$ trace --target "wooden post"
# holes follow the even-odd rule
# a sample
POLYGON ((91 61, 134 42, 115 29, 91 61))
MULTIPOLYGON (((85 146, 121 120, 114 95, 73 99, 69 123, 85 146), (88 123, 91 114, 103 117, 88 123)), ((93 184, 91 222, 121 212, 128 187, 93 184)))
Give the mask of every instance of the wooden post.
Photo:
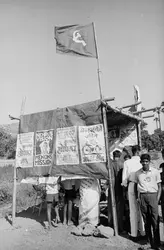
MULTIPOLYGON (((17 177, 17 173, 16 162, 16 158, 15 160, 14 168, 13 181, 13 190, 12 205, 12 226, 16 225, 15 224, 16 210, 16 193, 17 177)), ((9 115, 9 118, 12 120, 18 120, 19 122, 18 130, 18 134, 20 134, 21 130, 20 132, 21 128, 21 116, 23 115, 25 107, 26 98, 25 97, 22 101, 20 113, 20 118, 16 118, 9 115)))
MULTIPOLYGON (((13 184, 13 190, 12 205, 12 226, 16 225, 15 224, 16 210, 16 191, 17 179, 17 175, 16 162, 16 158, 15 160, 14 169, 13 184)), ((19 121, 18 134, 20 134, 20 118, 19 121)), ((18 120, 17 117, 16 120, 18 120)))
POLYGON ((12 205, 12 226, 16 225, 15 224, 15 220, 16 208, 16 161, 15 159, 14 169, 14 173, 13 186, 13 190, 12 205))
POLYGON ((154 119, 156 123, 156 129, 158 129, 158 118, 156 116, 154 119))
MULTIPOLYGON (((101 83, 100 76, 100 72, 99 59, 97 46, 96 39, 95 28, 94 31, 94 37, 96 49, 97 55, 97 64, 98 82, 100 98, 102 109, 103 122, 104 130, 104 135, 106 148, 107 166, 109 182, 109 186, 110 190, 112 207, 113 218, 113 222, 114 226, 115 236, 119 235, 118 234, 117 216, 116 209, 115 197, 114 192, 114 188, 112 184, 112 178, 110 162, 109 151, 108 131, 107 119, 106 112, 106 102, 104 106, 104 99, 102 93, 101 83)), ((109 205, 109 201, 108 204, 108 209, 110 209, 109 205)), ((109 101, 112 100, 108 98, 109 99, 105 99, 109 101)), ((93 24, 93 29, 94 27, 94 22, 93 24)), ((111 99, 113 100, 113 98, 111 99)))
POLYGON ((158 116, 159 128, 161 132, 161 123, 160 114, 160 110, 159 108, 157 112, 158 116))
POLYGON ((118 226, 117 217, 116 206, 114 190, 112 179, 112 175, 110 163, 109 149, 108 132, 107 120, 106 109, 103 104, 102 110, 103 114, 104 131, 105 139, 106 150, 107 164, 108 175, 109 181, 109 191, 111 192, 108 192, 108 215, 109 213, 110 208, 111 210, 109 199, 109 195, 111 196, 112 212, 113 216, 113 220, 115 236, 118 236, 118 226))
POLYGON ((136 123, 137 137, 138 145, 141 151, 142 148, 142 144, 141 135, 141 122, 140 121, 136 123))

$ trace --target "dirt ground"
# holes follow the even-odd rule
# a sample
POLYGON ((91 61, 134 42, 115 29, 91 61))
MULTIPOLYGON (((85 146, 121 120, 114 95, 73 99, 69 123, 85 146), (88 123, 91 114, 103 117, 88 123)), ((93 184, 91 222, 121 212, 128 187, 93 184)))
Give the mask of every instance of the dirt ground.
MULTIPOLYGON (((73 227, 68 227, 61 225, 57 227, 53 227, 51 231, 48 231, 45 227, 47 224, 46 216, 46 212, 44 209, 39 217, 38 212, 32 213, 32 209, 28 209, 27 211, 23 211, 17 215, 16 220, 15 227, 11 227, 10 218, 6 217, 5 219, 5 211, 11 211, 10 204, 5 207, 0 207, 0 250, 60 250, 93 250, 91 249, 104 250, 108 249, 111 250, 139 250, 141 246, 142 242, 140 242, 141 244, 134 243, 130 240, 129 240, 127 235, 115 237, 115 236, 109 238, 109 239, 93 237, 76 236, 71 233, 73 227)), ((164 230, 163 225, 164 224, 160 223, 160 227, 161 241, 164 242, 164 230)), ((162 160, 160 159, 153 162, 154 167, 158 167, 162 160)))
MULTIPOLYGON (((73 226, 70 227, 62 225, 62 224, 57 227, 52 227, 51 232, 44 228, 47 224, 46 217, 46 212, 44 209, 39 217, 37 210, 34 214, 30 208, 26 211, 21 212, 17 215, 14 229, 10 223, 10 218, 6 217, 0 219, 0 250, 52 250, 50 249, 61 250, 90 250, 95 249, 100 250, 104 250, 108 249, 113 250, 135 250, 140 249, 141 245, 133 242, 127 238, 127 235, 115 237, 115 236, 108 238, 110 239, 103 238, 99 238, 91 236, 87 237, 81 236, 76 236, 71 233, 73 226)), ((161 223, 161 236, 163 241, 163 228, 161 223)))

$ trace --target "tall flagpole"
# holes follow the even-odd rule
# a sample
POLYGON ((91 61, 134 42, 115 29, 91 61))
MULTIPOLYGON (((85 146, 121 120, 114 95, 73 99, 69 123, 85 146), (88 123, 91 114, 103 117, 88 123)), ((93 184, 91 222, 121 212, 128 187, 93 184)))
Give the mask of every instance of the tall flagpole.
MULTIPOLYGON (((109 142, 108 137, 109 139, 108 132, 107 116, 106 114, 107 110, 106 106, 102 105, 102 109, 103 120, 104 132, 105 142, 106 148, 107 166, 109 182, 108 197, 108 220, 109 218, 109 214, 111 209, 110 204, 110 196, 111 198, 112 207, 113 221, 115 236, 119 235, 118 234, 118 226, 117 219, 116 204, 115 200, 114 189, 112 180, 112 176, 110 160, 109 151, 109 142)), ((104 103, 103 100, 101 84, 100 74, 100 70, 98 52, 96 40, 96 36, 95 31, 94 24, 93 22, 94 35, 95 45, 97 57, 97 66, 98 82, 100 97, 101 104, 103 103, 104 103)))
MULTIPOLYGON (((99 61, 97 47, 96 40, 95 38, 96 49, 97 59, 96 57, 97 63, 97 68, 98 82, 99 90, 100 98, 101 102, 103 100, 102 91, 101 85, 100 72, 101 72, 100 69, 99 61)), ((95 35, 95 32, 94 33, 95 35)))

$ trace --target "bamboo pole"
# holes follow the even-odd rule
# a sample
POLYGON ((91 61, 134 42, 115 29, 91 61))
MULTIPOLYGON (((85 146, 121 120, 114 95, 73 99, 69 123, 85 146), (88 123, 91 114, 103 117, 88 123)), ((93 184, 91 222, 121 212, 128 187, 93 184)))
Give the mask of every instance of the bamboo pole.
POLYGON ((142 117, 143 119, 150 118, 154 117, 154 113, 153 115, 150 115, 142 117))
POLYGON ((136 125, 137 135, 137 139, 138 145, 141 151, 142 146, 141 133, 141 122, 137 122, 136 125))
MULTIPOLYGON (((103 114, 104 130, 105 142, 106 148, 107 166, 109 182, 108 197, 108 216, 109 216, 111 208, 110 205, 110 197, 111 195, 112 211, 113 217, 113 221, 115 236, 118 236, 118 224, 117 217, 116 206, 114 190, 112 179, 112 174, 111 170, 110 159, 109 152, 110 152, 109 148, 109 144, 108 140, 109 136, 108 135, 107 118, 106 109, 103 104, 102 110, 103 114)), ((108 218, 109 220, 109 217, 108 218)))
POLYGON ((122 109, 128 108, 139 105, 140 103, 141 105, 141 101, 130 105, 127 105, 120 108, 122 109))
POLYGON ((15 221, 16 207, 16 161, 15 159, 14 169, 13 184, 13 190, 12 205, 12 226, 15 226, 15 221))
MULTIPOLYGON (((108 128, 106 111, 106 107, 104 107, 104 101, 103 99, 101 86, 100 71, 99 60, 96 39, 95 28, 94 30, 94 37, 96 50, 97 56, 97 68, 98 82, 100 98, 100 101, 103 102, 103 105, 101 105, 103 121, 104 131, 105 144, 106 148, 107 166, 108 175, 109 183, 109 187, 111 198, 112 208, 113 220, 115 236, 118 236, 118 227, 117 220, 116 205, 114 191, 114 189, 112 181, 112 175, 110 163, 110 159, 109 154, 110 154, 109 149, 108 132, 108 128)), ((108 199, 108 212, 110 208, 111 209, 109 205, 109 198, 108 199)), ((94 22, 93 24, 93 29, 94 27, 94 22)), ((108 101, 110 100, 109 98, 108 101)), ((107 196, 109 197, 109 195, 107 196)), ((113 98, 112 99, 113 101, 113 98)))
MULTIPOLYGON (((16 208, 16 194, 17 188, 16 190, 17 182, 17 173, 16 162, 16 158, 15 160, 14 168, 13 179, 13 190, 12 205, 12 226, 15 226, 16 208)), ((19 122, 18 130, 18 134, 20 134, 21 126, 21 116, 23 115, 25 107, 26 97, 24 97, 22 101, 20 113, 20 118, 16 118, 10 115, 9 116, 10 119, 13 120, 18 120, 19 122)))
MULTIPOLYGON (((16 191, 17 179, 17 175, 16 162, 16 158, 15 161, 14 167, 13 182, 13 189, 12 204, 12 226, 15 226, 16 208, 16 191)), ((20 134, 20 119, 16 118, 10 116, 10 119, 15 120, 19 120, 18 134, 20 134)))
POLYGON ((161 131, 161 124, 160 113, 160 109, 158 109, 157 112, 158 116, 159 128, 161 131))
POLYGON ((138 111, 133 112, 133 114, 137 114, 135 115, 145 113, 146 112, 153 111, 157 108, 152 108, 150 109, 138 111))
POLYGON ((153 119, 156 121, 156 129, 158 129, 158 118, 157 117, 153 119))

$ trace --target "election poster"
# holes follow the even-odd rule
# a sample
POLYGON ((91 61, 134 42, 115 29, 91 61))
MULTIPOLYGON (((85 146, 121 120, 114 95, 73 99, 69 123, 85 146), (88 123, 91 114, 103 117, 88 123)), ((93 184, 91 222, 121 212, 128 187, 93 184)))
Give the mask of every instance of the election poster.
POLYGON ((48 130, 36 131, 35 140, 35 151, 34 162, 34 166, 50 166, 52 162, 52 156, 54 140, 54 130, 50 129, 52 130, 48 130))
POLYGON ((77 139, 77 127, 75 126, 70 127, 58 128, 56 134, 56 164, 59 165, 70 165, 79 164, 78 142, 77 139))
POLYGON ((132 124, 130 124, 130 125, 126 127, 124 125, 120 130, 120 141, 119 146, 123 148, 123 147, 128 146, 130 146, 137 145, 138 141, 137 143, 137 133, 136 126, 132 124))
POLYGON ((86 126, 79 126, 79 135, 80 151, 81 159, 82 163, 89 163, 106 162, 106 154, 105 145, 104 134, 103 125, 101 124, 96 124, 98 125, 86 126))
POLYGON ((18 134, 17 136, 17 140, 16 157, 16 167, 25 168, 33 167, 33 158, 34 140, 34 132, 28 132, 30 133, 26 133, 18 134))
POLYGON ((110 137, 110 132, 109 135, 109 141, 110 157, 113 158, 113 151, 118 150, 122 151, 124 147, 129 146, 137 145, 138 144, 137 139, 137 133, 136 126, 134 124, 130 123, 129 125, 125 125, 120 127, 119 137, 114 138, 110 137))

